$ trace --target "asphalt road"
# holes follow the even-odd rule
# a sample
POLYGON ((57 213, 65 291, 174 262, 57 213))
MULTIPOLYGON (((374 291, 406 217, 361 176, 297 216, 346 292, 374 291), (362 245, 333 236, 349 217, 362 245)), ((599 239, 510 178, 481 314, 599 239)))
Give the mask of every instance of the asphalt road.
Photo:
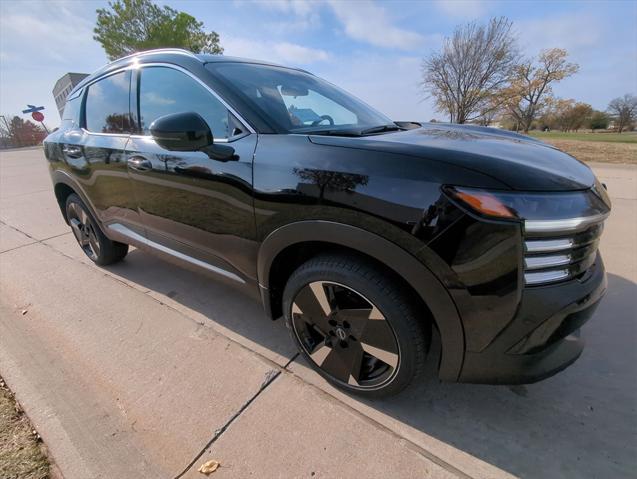
POLYGON ((400 397, 386 401, 362 401, 333 390, 297 357, 282 323, 266 321, 258 304, 225 286, 134 249, 121 264, 102 269, 93 266, 81 253, 55 202, 43 155, 39 149, 0 153, 0 371, 47 444, 64 478, 145 478, 204 477, 195 471, 204 460, 215 459, 222 463, 214 477, 508 477, 633 478, 637 467, 637 167, 594 164, 597 174, 608 184, 614 206, 601 246, 609 275, 609 293, 582 333, 589 343, 581 359, 563 373, 535 385, 516 387, 445 384, 435 380, 435 346, 429 361, 432 378, 400 397))

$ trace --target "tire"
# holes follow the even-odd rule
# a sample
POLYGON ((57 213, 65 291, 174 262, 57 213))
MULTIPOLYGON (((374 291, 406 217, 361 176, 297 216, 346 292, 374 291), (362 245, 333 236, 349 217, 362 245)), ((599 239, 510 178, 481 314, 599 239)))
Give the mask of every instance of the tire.
POLYGON ((415 302, 394 277, 370 261, 347 255, 326 254, 312 258, 298 268, 289 278, 283 293, 283 305, 286 324, 300 352, 314 369, 332 384, 346 391, 370 398, 377 398, 395 395, 410 385, 423 372, 431 336, 431 324, 428 317, 423 318, 415 302))
POLYGON ((100 228, 88 209, 79 197, 75 194, 70 194, 67 198, 65 208, 66 217, 69 224, 79 245, 86 255, 97 265, 103 266, 115 263, 123 259, 127 255, 129 245, 112 241, 106 237, 100 228))

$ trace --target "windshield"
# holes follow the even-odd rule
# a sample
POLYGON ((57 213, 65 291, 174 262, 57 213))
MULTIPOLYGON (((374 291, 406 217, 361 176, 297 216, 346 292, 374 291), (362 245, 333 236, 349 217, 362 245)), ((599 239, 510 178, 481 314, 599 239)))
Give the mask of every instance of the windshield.
POLYGON ((279 67, 244 63, 223 62, 206 65, 216 73, 237 93, 263 113, 283 132, 293 133, 359 134, 368 130, 387 126, 396 128, 390 119, 349 94, 331 84, 312 75, 301 71, 279 67))

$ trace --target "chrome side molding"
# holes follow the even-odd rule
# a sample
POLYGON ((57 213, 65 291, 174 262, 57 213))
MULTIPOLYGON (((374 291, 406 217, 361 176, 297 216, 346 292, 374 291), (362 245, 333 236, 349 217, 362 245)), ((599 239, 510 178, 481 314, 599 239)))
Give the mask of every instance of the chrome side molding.
POLYGON ((107 228, 128 238, 137 243, 151 248, 157 251, 167 254, 176 258, 238 282, 244 284, 246 282, 240 277, 233 273, 182 253, 150 240, 123 225, 118 223, 106 225, 107 228))

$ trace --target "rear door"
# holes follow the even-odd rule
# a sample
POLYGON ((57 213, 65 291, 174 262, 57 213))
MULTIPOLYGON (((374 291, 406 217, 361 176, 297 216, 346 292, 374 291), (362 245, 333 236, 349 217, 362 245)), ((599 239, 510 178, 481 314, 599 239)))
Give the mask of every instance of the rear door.
POLYGON ((245 282, 255 278, 254 266, 256 255, 255 230, 252 190, 252 164, 257 138, 208 87, 187 71, 171 65, 141 65, 137 73, 137 111, 139 134, 132 136, 125 153, 139 208, 140 216, 145 226, 150 246, 161 251, 239 282, 245 282), (202 152, 177 152, 165 150, 152 139, 149 130, 151 123, 160 116, 180 112, 196 112, 206 120, 214 136, 214 141, 232 146, 237 154, 234 161, 220 161, 212 159, 202 152))
POLYGON ((71 174, 78 183, 102 224, 122 223, 139 232, 143 232, 138 215, 137 205, 129 178, 125 155, 125 149, 132 130, 129 100, 131 74, 130 70, 123 70, 101 78, 85 87, 78 98, 70 100, 74 107, 80 107, 79 127, 66 130, 61 139, 64 160, 70 166, 71 174))

